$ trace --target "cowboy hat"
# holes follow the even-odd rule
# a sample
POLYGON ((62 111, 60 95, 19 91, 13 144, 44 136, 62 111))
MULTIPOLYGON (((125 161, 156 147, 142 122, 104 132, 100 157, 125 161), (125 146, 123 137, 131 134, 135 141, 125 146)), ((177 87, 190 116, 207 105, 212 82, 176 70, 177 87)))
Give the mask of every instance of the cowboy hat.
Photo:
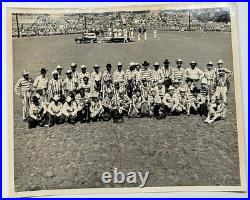
POLYGON ((66 74, 68 74, 72 73, 72 70, 70 69, 69 68, 66 72, 66 74))
POLYGON ((191 60, 190 65, 197 65, 197 62, 196 61, 192 61, 191 60))
POLYGON ((168 59, 165 59, 163 63, 165 64, 169 64, 170 63, 168 59))
POLYGON ((62 69, 64 68, 60 65, 57 65, 56 69, 62 69))
POLYGON ((81 65, 80 69, 81 67, 81 69, 85 68, 86 69, 87 68, 86 65, 81 65))
POLYGON ((106 63, 106 67, 111 67, 112 69, 112 66, 109 62, 107 65, 106 63))
POLYGON ((223 64, 224 63, 222 59, 219 59, 218 62, 218 64, 223 64))
POLYGON ((156 62, 155 61, 154 66, 159 66, 159 64, 160 63, 156 62))
POLYGON ((57 70, 54 70, 52 73, 52 75, 57 74, 59 74, 57 70))
POLYGON ((71 67, 77 67, 77 64, 73 63, 71 63, 71 67))
POLYGON ((207 64, 208 67, 208 65, 212 66, 213 64, 212 60, 211 62, 210 60, 207 64))
POLYGON ((117 66, 121 66, 124 65, 120 62, 118 62, 117 66))
POLYGON ((23 70, 22 75, 26 75, 30 73, 29 72, 25 70, 23 70))
POLYGON ((184 62, 180 59, 177 59, 176 63, 182 63, 184 62))
POLYGON ((150 63, 146 62, 148 61, 143 61, 145 62, 141 64, 144 66, 149 66, 150 63))
POLYGON ((100 68, 100 65, 96 64, 92 67, 95 68, 100 68))

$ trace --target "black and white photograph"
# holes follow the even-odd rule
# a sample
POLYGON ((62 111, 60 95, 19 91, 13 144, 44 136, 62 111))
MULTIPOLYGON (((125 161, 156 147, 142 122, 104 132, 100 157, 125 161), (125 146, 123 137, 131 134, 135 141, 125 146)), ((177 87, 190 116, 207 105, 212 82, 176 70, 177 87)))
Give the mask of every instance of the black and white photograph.
POLYGON ((185 187, 208 190, 245 191, 245 164, 241 157, 243 153, 239 144, 243 135, 240 91, 239 60, 237 52, 237 37, 235 17, 236 10, 232 4, 220 4, 204 6, 194 3, 189 6, 154 5, 92 9, 68 9, 28 8, 10 9, 10 40, 12 71, 10 80, 13 123, 11 127, 13 140, 13 194, 22 193, 52 191, 78 189, 84 190, 101 188, 110 191, 115 188, 134 188, 138 191, 152 191, 156 188, 177 188, 181 191, 185 187))

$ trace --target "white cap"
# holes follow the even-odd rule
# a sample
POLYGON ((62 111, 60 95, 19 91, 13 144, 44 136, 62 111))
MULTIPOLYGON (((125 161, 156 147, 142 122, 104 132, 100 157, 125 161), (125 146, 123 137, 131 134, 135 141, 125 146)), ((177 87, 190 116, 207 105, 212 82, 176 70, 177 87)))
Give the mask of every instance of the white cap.
POLYGON ((136 64, 134 62, 130 62, 129 64, 130 66, 134 66, 136 64))
POLYGON ((71 66, 76 66, 76 64, 75 63, 71 63, 71 66))
POLYGON ((81 69, 86 68, 86 65, 81 65, 81 69))
POLYGON ((60 65, 57 65, 56 69, 62 69, 64 68, 60 65))
POLYGON ((22 75, 26 75, 30 73, 29 72, 25 70, 23 70, 22 75))
POLYGON ((52 73, 52 75, 57 74, 58 74, 58 71, 56 70, 55 69, 52 73))
POLYGON ((100 65, 96 64, 92 67, 95 68, 100 68, 100 65))
POLYGON ((66 74, 72 73, 72 70, 68 69, 66 72, 66 74))
POLYGON ((124 65, 120 62, 118 62, 117 66, 121 66, 124 65))
POLYGON ((176 62, 182 62, 180 63, 184 62, 179 58, 179 60, 178 58, 176 62))
POLYGON ((209 65, 213 65, 213 63, 214 62, 210 61, 206 64, 209 65))
POLYGON ((224 63, 222 59, 219 59, 218 62, 218 64, 223 64, 224 63))
POLYGON ((159 66, 159 64, 160 63, 156 62, 155 61, 154 66, 159 66))

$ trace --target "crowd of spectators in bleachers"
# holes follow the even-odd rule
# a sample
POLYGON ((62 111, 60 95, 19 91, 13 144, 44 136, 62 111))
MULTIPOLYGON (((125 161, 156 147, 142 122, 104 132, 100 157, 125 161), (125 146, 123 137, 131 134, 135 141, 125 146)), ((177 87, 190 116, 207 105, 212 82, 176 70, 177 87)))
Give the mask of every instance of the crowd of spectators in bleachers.
MULTIPOLYGON (((230 22, 221 22, 201 20, 193 15, 190 18, 190 26, 189 23, 189 12, 154 12, 146 11, 144 12, 129 12, 88 14, 83 14, 61 15, 56 17, 49 15, 25 15, 19 14, 18 16, 20 36, 36 36, 57 35, 81 33, 91 31, 106 32, 110 28, 133 28, 136 32, 141 26, 149 30, 172 31, 219 31, 228 32, 231 30, 231 26, 230 22)), ((13 16, 13 20, 12 33, 13 37, 19 36, 17 27, 16 16, 13 16)))

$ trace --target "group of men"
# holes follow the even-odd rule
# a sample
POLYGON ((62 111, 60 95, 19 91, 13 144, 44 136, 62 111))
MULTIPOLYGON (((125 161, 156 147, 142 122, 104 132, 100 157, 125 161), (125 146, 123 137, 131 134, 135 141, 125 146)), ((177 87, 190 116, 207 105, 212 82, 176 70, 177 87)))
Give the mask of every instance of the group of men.
POLYGON ((85 65, 81 65, 81 73, 77 69, 77 64, 72 63, 66 71, 64 77, 63 68, 59 64, 52 73, 51 80, 47 75, 47 69, 43 67, 40 71, 41 74, 34 80, 29 76, 29 72, 23 71, 22 76, 17 82, 14 89, 16 94, 21 97, 23 106, 23 120, 28 122, 29 129, 38 126, 52 126, 55 124, 69 123, 74 124, 78 121, 82 123, 99 120, 118 122, 123 122, 123 116, 127 116, 131 118, 146 117, 155 117, 160 120, 167 116, 183 114, 198 114, 206 117, 204 122, 211 123, 215 121, 226 117, 227 107, 227 93, 230 86, 229 81, 232 72, 224 67, 223 60, 219 60, 216 67, 211 61, 207 63, 205 71, 203 71, 197 67, 197 62, 192 61, 189 68, 183 69, 183 60, 177 59, 175 68, 171 65, 168 59, 165 59, 162 67, 157 61, 153 65, 153 69, 150 69, 150 64, 145 60, 142 64, 131 62, 127 70, 123 70, 123 64, 119 62, 116 70, 112 73, 112 65, 108 63, 102 73, 98 64, 93 65, 93 72, 90 73, 85 65))

